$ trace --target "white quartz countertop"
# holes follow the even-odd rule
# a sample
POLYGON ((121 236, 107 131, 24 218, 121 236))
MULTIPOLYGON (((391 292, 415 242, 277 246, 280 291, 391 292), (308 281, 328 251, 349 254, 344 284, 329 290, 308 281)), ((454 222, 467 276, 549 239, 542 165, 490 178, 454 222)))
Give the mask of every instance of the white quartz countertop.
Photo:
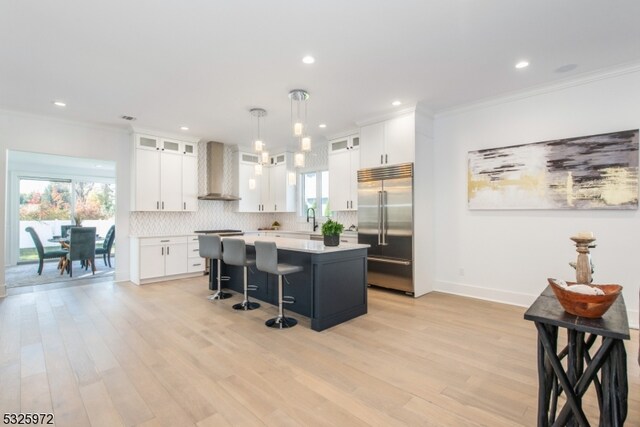
POLYGON ((261 237, 250 235, 246 235, 244 236, 239 236, 227 237, 230 238, 235 238, 244 240, 247 245, 255 246, 254 245, 256 241, 262 241, 275 242, 278 249, 319 254, 324 253, 330 253, 353 250, 356 249, 365 249, 371 246, 364 244, 356 244, 342 243, 338 246, 325 246, 322 241, 317 241, 267 236, 261 237))
MULTIPOLYGON (((317 236, 323 235, 320 230, 315 231, 305 230, 279 230, 251 230, 245 231, 245 234, 250 233, 263 233, 268 232, 266 233, 289 234, 305 234, 317 236)), ((350 231, 346 230, 340 235, 349 236, 355 236, 359 235, 357 231, 350 231)))

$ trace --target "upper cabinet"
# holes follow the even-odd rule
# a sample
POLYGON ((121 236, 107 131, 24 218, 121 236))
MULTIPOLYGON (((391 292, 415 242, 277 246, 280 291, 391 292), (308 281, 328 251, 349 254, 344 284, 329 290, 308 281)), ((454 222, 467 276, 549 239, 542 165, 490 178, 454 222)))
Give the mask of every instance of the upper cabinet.
POLYGON ((260 164, 258 154, 237 152, 238 178, 235 183, 235 190, 241 199, 238 203, 238 212, 295 212, 295 186, 288 183, 288 174, 293 172, 291 153, 283 153, 272 156, 269 164, 262 165, 262 174, 256 174, 256 165, 260 164))
POLYGON ((360 168, 366 168, 413 162, 415 157, 415 113, 411 113, 385 121, 365 126, 360 129, 360 168))
POLYGON ((358 207, 357 202, 358 197, 357 190, 357 171, 360 166, 360 154, 359 150, 360 138, 357 134, 329 141, 329 145, 328 149, 329 155, 328 161, 329 171, 329 193, 331 210, 336 211, 348 211, 357 210, 358 207))
POLYGON ((134 137, 134 143, 132 167, 132 190, 131 211, 197 211, 197 195, 198 191, 197 168, 197 144, 163 137, 136 133, 134 137))

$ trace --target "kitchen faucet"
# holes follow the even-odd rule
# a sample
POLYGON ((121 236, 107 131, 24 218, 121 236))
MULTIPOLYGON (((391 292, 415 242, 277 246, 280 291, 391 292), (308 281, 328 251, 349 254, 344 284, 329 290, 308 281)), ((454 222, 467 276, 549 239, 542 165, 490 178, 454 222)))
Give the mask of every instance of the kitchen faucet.
POLYGON ((315 232, 317 230, 318 226, 316 222, 316 213, 314 208, 308 208, 306 212, 307 217, 306 218, 306 219, 308 223, 310 218, 309 211, 313 211, 313 216, 310 217, 313 219, 313 232, 315 232))

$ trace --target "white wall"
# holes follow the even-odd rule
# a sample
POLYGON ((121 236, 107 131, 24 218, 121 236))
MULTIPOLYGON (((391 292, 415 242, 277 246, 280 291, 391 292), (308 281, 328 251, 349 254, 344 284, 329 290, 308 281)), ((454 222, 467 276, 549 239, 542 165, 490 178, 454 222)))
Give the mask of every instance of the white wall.
MULTIPOLYGON (((15 150, 107 160, 116 162, 117 186, 116 241, 118 249, 118 261, 115 274, 115 280, 129 280, 129 205, 130 195, 129 186, 130 168, 129 161, 130 137, 127 131, 112 128, 102 127, 38 116, 4 111, 0 111, 0 186, 4 191, 0 203, 0 240, 6 244, 0 245, 0 259, 4 260, 7 240, 5 227, 6 213, 5 198, 7 181, 7 150, 15 150)), ((4 263, 0 268, 0 296, 5 294, 4 278, 5 268, 4 263)))
POLYGON ((590 79, 575 85, 565 85, 545 92, 541 91, 516 99, 492 102, 436 116, 435 125, 436 189, 436 290, 528 306, 545 287, 547 277, 570 279, 576 276, 567 263, 576 259, 575 247, 568 237, 580 231, 593 231, 597 239, 592 255, 595 266, 594 283, 618 283, 622 285, 631 325, 638 325, 638 293, 640 278, 640 252, 637 247, 640 236, 640 211, 565 211, 559 210, 529 211, 472 211, 467 208, 467 152, 473 150, 640 128, 640 69, 590 79))

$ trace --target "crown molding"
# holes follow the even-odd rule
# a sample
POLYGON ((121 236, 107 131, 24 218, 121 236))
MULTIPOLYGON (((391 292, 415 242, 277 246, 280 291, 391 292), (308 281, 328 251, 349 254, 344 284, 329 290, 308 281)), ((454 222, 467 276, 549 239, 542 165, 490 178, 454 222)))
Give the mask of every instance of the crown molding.
POLYGON ((554 92, 603 80, 614 78, 625 75, 640 72, 640 62, 633 62, 605 69, 585 73, 553 83, 540 85, 526 89, 507 93, 440 110, 435 112, 435 117, 439 118, 454 115, 473 110, 485 108, 554 92))
POLYGON ((380 122, 412 113, 420 114, 420 115, 428 117, 433 117, 433 111, 424 105, 421 101, 415 104, 398 110, 388 112, 374 116, 372 116, 356 122, 356 126, 360 127, 380 122))
POLYGON ((151 129, 137 126, 130 124, 131 132, 141 133, 158 137, 163 137, 193 143, 199 143, 202 139, 201 137, 191 136, 183 134, 160 131, 155 129, 151 129))

